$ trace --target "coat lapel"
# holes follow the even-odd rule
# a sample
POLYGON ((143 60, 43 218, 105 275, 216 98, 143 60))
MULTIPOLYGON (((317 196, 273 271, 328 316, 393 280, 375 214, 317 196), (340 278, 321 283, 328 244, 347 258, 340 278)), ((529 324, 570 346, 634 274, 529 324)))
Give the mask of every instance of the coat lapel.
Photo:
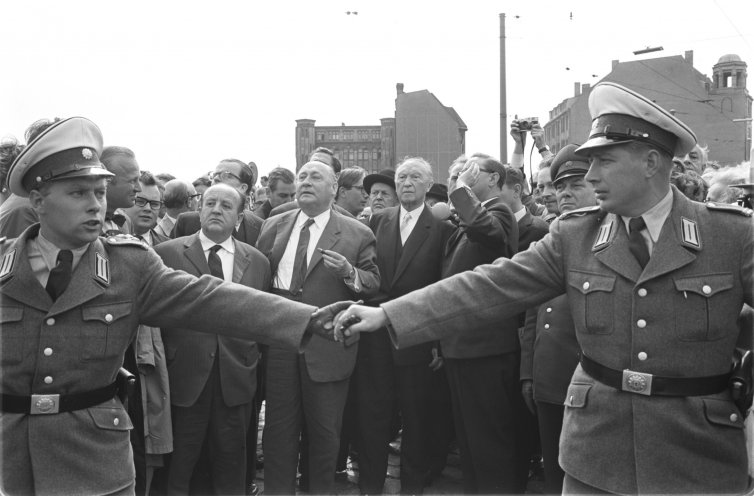
POLYGON ((234 239, 233 241, 235 246, 234 261, 232 281, 237 283, 241 281, 245 272, 247 269, 251 261, 247 253, 242 253, 239 248, 239 242, 234 239))
POLYGON ((37 280, 32 271, 28 259, 27 244, 28 236, 32 233, 32 237, 38 233, 38 227, 28 230, 17 239, 13 248, 7 249, 4 254, 9 255, 11 250, 15 250, 15 254, 11 255, 13 264, 10 268, 10 272, 2 278, 2 295, 11 298, 41 311, 47 312, 53 304, 50 296, 37 280))
POLYGON ((341 225, 338 213, 331 209, 330 218, 318 242, 315 250, 310 261, 307 266, 307 278, 315 266, 321 262, 322 256, 318 249, 328 250, 332 248, 338 240, 341 229, 341 225))
POLYGON ((300 209, 298 209, 289 215, 281 214, 282 218, 277 224, 276 236, 275 239, 270 256, 271 272, 273 276, 277 273, 277 269, 284 253, 293 228, 300 209))
POLYGON ((195 267, 197 274, 210 274, 210 270, 199 238, 199 233, 195 233, 184 241, 184 255, 189 262, 195 267))
POLYGON ((641 267, 638 262, 628 248, 628 235, 623 222, 619 217, 613 214, 608 214, 603 220, 597 233, 592 249, 595 253, 595 257, 602 263, 614 271, 626 278, 635 282, 639 277, 642 271, 641 267), (607 237, 606 241, 603 237, 607 237))
POLYGON ((432 218, 428 207, 425 206, 413 230, 407 239, 403 247, 402 254, 398 263, 393 279, 393 284, 400 277, 418 251, 429 234, 432 218))

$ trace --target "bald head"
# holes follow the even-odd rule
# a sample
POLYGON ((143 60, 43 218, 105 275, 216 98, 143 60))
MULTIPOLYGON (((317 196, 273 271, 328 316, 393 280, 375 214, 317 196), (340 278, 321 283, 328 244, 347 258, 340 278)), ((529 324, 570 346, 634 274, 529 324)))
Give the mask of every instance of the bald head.
POLYGON ((193 203, 197 200, 193 198, 196 193, 194 186, 189 182, 176 179, 167 182, 164 186, 164 190, 163 199, 169 215, 174 218, 180 213, 196 209, 193 203))

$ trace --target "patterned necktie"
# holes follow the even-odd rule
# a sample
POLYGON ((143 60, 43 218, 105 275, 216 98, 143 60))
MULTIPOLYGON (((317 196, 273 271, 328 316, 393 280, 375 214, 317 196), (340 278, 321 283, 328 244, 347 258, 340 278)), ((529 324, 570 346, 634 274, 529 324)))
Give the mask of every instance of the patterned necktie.
POLYGON ((208 256, 208 263, 210 270, 211 275, 224 280, 224 276, 221 259, 217 253, 222 247, 221 245, 215 245, 210 248, 208 256))
POLYGON ((299 294, 306 276, 307 268, 307 255, 310 236, 309 228, 315 222, 310 217, 304 224, 301 229, 294 261, 293 271, 289 291, 293 294, 299 294))
POLYGON ((50 272, 46 287, 46 290, 54 301, 64 292, 70 282, 72 275, 72 267, 73 255, 71 250, 60 250, 57 257, 57 264, 50 272))
POLYGON ((629 219, 629 249, 639 263, 642 268, 644 268, 649 260, 650 256, 645 240, 641 233, 641 231, 647 227, 642 217, 629 219))
POLYGON ((410 222, 412 218, 410 213, 406 213, 401 222, 400 230, 401 240, 402 245, 404 245, 410 233, 408 227, 410 222))

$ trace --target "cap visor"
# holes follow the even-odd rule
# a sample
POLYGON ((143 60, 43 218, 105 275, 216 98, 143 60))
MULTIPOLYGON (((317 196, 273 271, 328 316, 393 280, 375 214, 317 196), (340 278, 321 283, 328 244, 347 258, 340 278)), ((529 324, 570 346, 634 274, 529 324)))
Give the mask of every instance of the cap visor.
POLYGON ((591 138, 578 148, 574 153, 582 157, 587 155, 589 151, 593 149, 600 148, 622 144, 631 142, 636 140, 615 140, 602 136, 599 137, 591 138))

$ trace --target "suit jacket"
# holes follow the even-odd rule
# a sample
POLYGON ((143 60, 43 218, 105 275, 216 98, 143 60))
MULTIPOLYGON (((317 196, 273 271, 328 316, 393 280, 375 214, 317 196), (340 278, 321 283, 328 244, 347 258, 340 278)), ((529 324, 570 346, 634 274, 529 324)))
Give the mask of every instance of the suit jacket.
MULTIPOLYGON (((260 233, 263 220, 249 211, 244 211, 241 224, 233 233, 233 237, 238 240, 251 246, 255 246, 260 233)), ((201 229, 200 216, 199 212, 182 212, 177 219, 171 235, 174 239, 180 237, 187 236, 196 233, 201 229)))
MULTIPOLYGON (((178 326, 297 349, 303 346, 304 332, 315 308, 206 276, 200 278, 165 267, 156 253, 137 240, 124 237, 100 238, 90 244, 73 273, 71 282, 65 292, 54 302, 32 273, 28 258, 27 239, 38 235, 39 225, 35 223, 16 240, 0 243, 0 379, 2 393, 16 395, 81 393, 104 387, 113 382, 140 323, 157 327, 178 326), (40 352, 48 347, 51 351, 49 355, 40 352)), ((7 494, 102 494, 124 489, 135 480, 129 437, 130 421, 119 399, 110 399, 94 407, 45 417, 3 412, 0 432, 3 466, 0 492, 7 494)))
MULTIPOLYGON (((476 197, 465 188, 458 188, 449 195, 454 206, 460 222, 446 244, 442 266, 442 277, 445 278, 474 268, 479 265, 490 263, 500 257, 510 258, 517 252, 518 242, 518 225, 509 207, 498 197, 483 206, 476 197)), ((507 331, 518 327, 518 317, 504 319, 475 333, 472 337, 466 334, 456 334, 440 340, 443 355, 449 358, 473 358, 515 352, 519 349, 517 335, 507 331), (506 328, 504 332, 500 332, 502 327, 506 328)))
POLYGON ((561 295, 536 308, 527 311, 525 327, 521 336, 521 351, 520 380, 533 380, 534 398, 539 401, 563 405, 573 372, 578 364, 580 350, 576 337, 575 327, 566 295, 561 295))
POLYGON ((529 248, 532 242, 542 239, 549 231, 549 225, 539 217, 534 216, 527 210, 524 216, 518 222, 519 233, 518 244, 518 251, 524 251, 529 248))
MULTIPOLYGON (((368 228, 354 219, 346 217, 332 210, 329 220, 317 244, 318 249, 332 250, 346 257, 358 273, 361 285, 361 292, 357 294, 346 285, 344 280, 325 267, 320 252, 316 249, 307 268, 307 273, 303 285, 302 302, 321 307, 338 301, 362 299, 377 293, 380 282, 380 275, 376 263, 375 238, 368 228)), ((344 344, 326 340, 318 336, 312 336, 304 353, 304 357, 308 373, 312 380, 319 382, 339 381, 349 377, 355 364, 358 345, 343 346, 344 344)), ((264 224, 257 247, 269 260, 274 275, 283 256, 292 230, 300 210, 296 209, 267 219, 264 224)))
MULTIPOLYGON (((200 395, 212 370, 214 361, 218 360, 222 396, 226 405, 230 407, 252 402, 256 389, 256 371, 259 354, 255 341, 193 331, 178 327, 164 327, 162 333, 168 365, 172 404, 183 407, 192 406, 200 395)), ((166 266, 198 276, 211 273, 197 232, 190 236, 168 241, 154 248, 166 266)), ((233 282, 264 291, 269 290, 271 283, 270 263, 258 250, 237 240, 233 240, 235 248, 234 259, 233 282)))
POLYGON ((262 204, 254 213, 263 220, 269 217, 272 210, 272 206, 268 198, 262 204))
MULTIPOLYGON (((728 373, 739 332, 737 321, 743 303, 751 305, 754 298, 754 228, 750 210, 691 202, 673 186, 673 204, 648 263, 643 270, 628 249, 628 236, 623 221, 612 214, 601 214, 597 207, 571 212, 552 223, 549 236, 510 260, 502 259, 383 305, 394 329, 397 345, 404 347, 481 327, 566 292, 580 347, 592 359, 617 371, 626 369, 668 377, 702 377, 728 373)), ((747 486, 748 480, 743 420, 728 392, 699 397, 646 396, 618 390, 594 380, 578 366, 568 387, 559 461, 565 472, 590 485, 615 493, 742 493, 747 486)))
MULTIPOLYGON (((380 292, 370 303, 377 304, 401 296, 440 280, 444 250, 447 242, 453 231, 453 226, 449 223, 434 218, 429 208, 425 207, 405 244, 400 249, 399 212, 401 207, 390 207, 373 214, 370 220, 370 226, 377 239, 377 262, 381 276, 380 292)), ((428 364, 431 360, 432 342, 405 349, 392 350, 395 365, 407 365, 428 364)))
POLYGON ((169 219, 167 215, 158 220, 157 225, 152 230, 157 233, 162 237, 166 239, 170 239, 171 235, 175 222, 169 219))

